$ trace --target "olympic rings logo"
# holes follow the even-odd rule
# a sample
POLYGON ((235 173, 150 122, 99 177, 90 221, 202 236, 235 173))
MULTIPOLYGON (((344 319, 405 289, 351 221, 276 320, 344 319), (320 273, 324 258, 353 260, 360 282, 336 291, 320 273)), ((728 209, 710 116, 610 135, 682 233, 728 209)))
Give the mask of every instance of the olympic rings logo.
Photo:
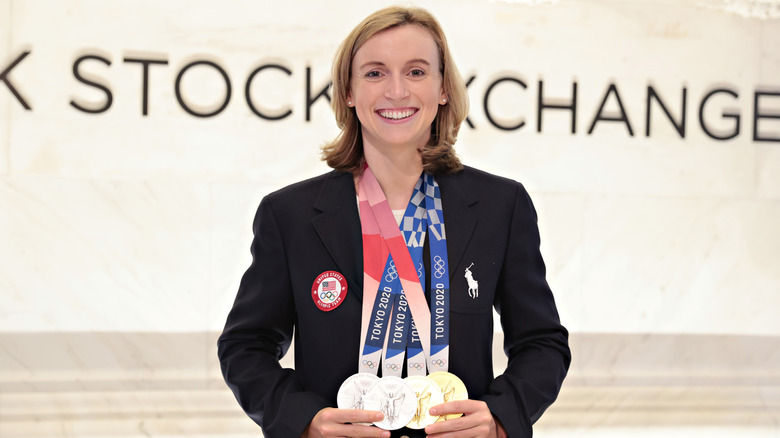
POLYGON ((419 370, 423 369, 423 364, 415 362, 412 362, 407 364, 409 368, 416 369, 414 370, 419 370))
POLYGON ((435 270, 434 274, 436 278, 441 279, 445 272, 445 263, 442 258, 438 255, 437 254, 434 258, 434 268, 435 270))
POLYGON ((398 371, 399 367, 397 364, 393 363, 388 363, 385 365, 385 369, 386 368, 393 371, 398 371))
POLYGON ((386 275, 385 276, 385 281, 389 283, 396 279, 398 275, 396 268, 393 262, 391 261, 386 275))
POLYGON ((368 360, 363 360, 362 363, 362 365, 366 366, 370 369, 374 369, 376 365, 376 363, 372 361, 368 360))
POLYGON ((332 291, 327 291, 325 292, 321 292, 320 295, 320 299, 323 301, 329 302, 334 300, 338 297, 335 296, 332 291))
POLYGON ((443 367, 447 363, 446 359, 435 359, 431 361, 432 365, 439 367, 443 367))

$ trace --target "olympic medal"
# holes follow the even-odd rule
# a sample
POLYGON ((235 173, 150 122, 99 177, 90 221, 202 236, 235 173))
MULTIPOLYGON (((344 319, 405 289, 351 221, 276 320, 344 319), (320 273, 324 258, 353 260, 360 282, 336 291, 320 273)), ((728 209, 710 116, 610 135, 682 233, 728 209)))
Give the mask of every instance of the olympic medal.
POLYGON ((376 375, 365 373, 357 373, 347 378, 340 387, 337 394, 337 405, 339 409, 364 409, 364 397, 367 392, 379 379, 376 375))
POLYGON ((422 429, 438 420, 439 416, 432 416, 428 413, 430 407, 443 403, 443 396, 441 390, 436 382, 424 376, 410 376, 403 380, 412 388, 415 393, 417 402, 416 410, 413 418, 406 426, 412 429, 422 429))
MULTIPOLYGON (((337 394, 337 405, 339 409, 364 409, 364 398, 367 391, 380 379, 376 375, 365 373, 357 373, 346 379, 341 385, 337 394)), ((354 423, 361 425, 371 425, 371 423, 354 423)))
POLYGON ((384 414, 383 420, 372 423, 380 428, 387 430, 396 430, 406 425, 413 419, 417 406, 417 399, 414 390, 401 378, 390 376, 386 376, 381 378, 369 389, 364 398, 364 409, 380 411, 384 414))
MULTIPOLYGON (((451 373, 444 371, 438 371, 428 375, 428 378, 436 383, 441 390, 443 397, 443 401, 446 402, 468 399, 468 393, 465 385, 458 377, 451 373)), ((463 414, 449 414, 447 415, 441 416, 435 421, 443 421, 460 417, 463 414)))

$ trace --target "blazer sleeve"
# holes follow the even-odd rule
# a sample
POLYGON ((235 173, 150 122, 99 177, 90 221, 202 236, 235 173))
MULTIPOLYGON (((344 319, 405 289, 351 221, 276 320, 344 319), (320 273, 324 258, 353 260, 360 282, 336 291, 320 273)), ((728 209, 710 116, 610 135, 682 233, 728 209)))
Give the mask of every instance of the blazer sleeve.
POLYGON ((282 368, 279 362, 291 344, 296 315, 283 237, 270 201, 268 196, 261 201, 253 225, 254 237, 251 248, 253 259, 252 263, 242 278, 234 304, 228 316, 224 330, 218 341, 218 354, 224 378, 244 411, 262 428, 264 435, 269 438, 286 438, 300 436, 315 414, 331 404, 319 395, 304 390, 294 370, 282 368))
POLYGON ((552 293, 545 279, 545 266, 539 249, 540 243, 536 213, 530 198, 519 182, 508 237, 508 244, 494 304, 500 316, 505 339, 504 350, 508 357, 508 365, 504 373, 493 380, 487 394, 481 398, 488 404, 491 411, 502 423, 510 437, 531 437, 533 424, 552 403, 556 399, 570 363, 571 357, 568 345, 568 331, 560 324, 558 314, 552 293))

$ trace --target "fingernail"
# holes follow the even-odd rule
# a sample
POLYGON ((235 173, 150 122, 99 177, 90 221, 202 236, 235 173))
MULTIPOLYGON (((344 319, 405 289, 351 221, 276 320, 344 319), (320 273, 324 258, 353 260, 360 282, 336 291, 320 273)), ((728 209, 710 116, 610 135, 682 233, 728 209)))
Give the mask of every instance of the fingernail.
POLYGON ((375 415, 375 421, 381 421, 383 419, 384 415, 382 413, 378 413, 376 414, 375 415))

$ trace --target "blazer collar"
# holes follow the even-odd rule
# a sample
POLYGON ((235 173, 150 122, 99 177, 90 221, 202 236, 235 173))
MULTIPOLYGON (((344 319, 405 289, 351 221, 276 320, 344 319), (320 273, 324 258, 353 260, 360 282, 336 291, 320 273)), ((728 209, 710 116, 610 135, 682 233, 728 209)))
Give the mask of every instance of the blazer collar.
POLYGON ((363 271, 361 226, 358 212, 356 192, 352 174, 332 170, 326 177, 313 207, 320 212, 312 218, 312 224, 327 250, 335 262, 337 267, 345 276, 350 284, 357 286, 354 295, 362 302, 363 271))
POLYGON ((476 197, 466 171, 461 171, 454 174, 437 176, 436 179, 441 191, 447 243, 448 260, 451 279, 455 273, 455 267, 459 264, 472 237, 477 224, 477 217, 472 208, 478 201, 476 197))
MULTIPOLYGON (((312 223, 321 240, 340 270, 351 284, 356 285, 355 296, 362 302, 363 269, 361 228, 353 176, 348 173, 333 171, 327 175, 313 207, 321 213, 312 218, 312 223)), ((452 277, 473 235, 477 222, 476 214, 470 208, 478 202, 465 170, 454 174, 435 177, 441 190, 448 249, 448 259, 452 277)))

